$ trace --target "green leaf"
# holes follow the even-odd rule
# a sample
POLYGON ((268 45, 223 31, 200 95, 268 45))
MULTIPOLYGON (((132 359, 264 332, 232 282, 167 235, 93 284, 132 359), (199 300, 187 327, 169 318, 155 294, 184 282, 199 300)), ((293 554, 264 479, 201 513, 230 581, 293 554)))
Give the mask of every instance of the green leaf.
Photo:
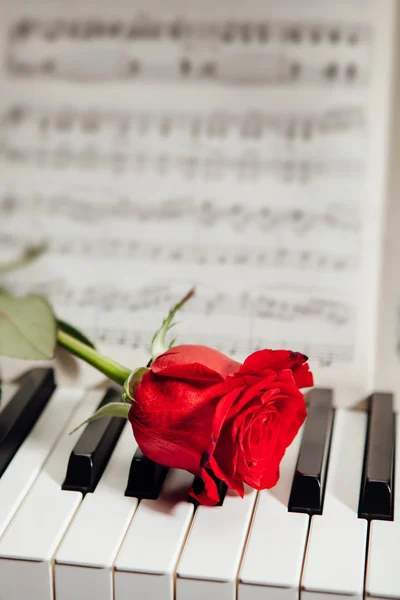
POLYGON ((32 262, 42 255, 46 249, 46 245, 42 244, 42 245, 28 247, 25 251, 22 256, 6 263, 0 264, 0 274, 5 274, 13 270, 23 267, 32 262))
POLYGON ((53 358, 56 341, 56 321, 51 306, 43 297, 33 294, 22 297, 14 297, 4 291, 0 291, 0 355, 23 359, 46 360, 53 358))
POLYGON ((98 419, 104 416, 110 416, 117 417, 128 418, 128 414, 130 409, 130 404, 122 402, 113 402, 107 404, 100 408, 89 418, 83 422, 69 434, 72 434, 84 425, 89 423, 94 420, 98 419))
POLYGON ((68 334, 76 339, 80 341, 84 344, 94 349, 96 349, 93 343, 81 332, 73 326, 60 319, 57 319, 57 323, 58 329, 68 334))
POLYGON ((165 337, 168 332, 174 325, 172 321, 176 313, 194 294, 195 290, 191 289, 170 311, 167 317, 163 321, 161 327, 157 331, 153 337, 151 349, 152 361, 172 347, 172 346, 175 341, 175 339, 170 343, 168 347, 166 346, 165 337))

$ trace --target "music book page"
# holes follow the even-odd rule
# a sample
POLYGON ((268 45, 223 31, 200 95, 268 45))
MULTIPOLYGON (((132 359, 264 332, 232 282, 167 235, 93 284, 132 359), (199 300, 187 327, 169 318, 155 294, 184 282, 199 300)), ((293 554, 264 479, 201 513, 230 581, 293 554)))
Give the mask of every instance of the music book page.
MULTIPOLYGON (((375 382, 380 275, 390 123, 389 114, 394 46, 395 2, 350 1, 346 2, 297 1, 207 2, 178 1, 114 2, 14 2, 1 0, 0 44, 0 258, 12 257, 29 244, 45 242, 49 250, 35 263, 4 278, 5 286, 17 293, 39 292, 47 296, 59 316, 83 330, 105 352, 114 352, 135 368, 138 355, 147 357, 152 336, 171 306, 194 285, 197 293, 178 317, 177 342, 211 345, 239 360, 260 348, 287 348, 307 354, 319 386, 336 386, 338 405, 354 404, 375 382)), ((4 376, 15 374, 15 361, 3 360, 4 376)))

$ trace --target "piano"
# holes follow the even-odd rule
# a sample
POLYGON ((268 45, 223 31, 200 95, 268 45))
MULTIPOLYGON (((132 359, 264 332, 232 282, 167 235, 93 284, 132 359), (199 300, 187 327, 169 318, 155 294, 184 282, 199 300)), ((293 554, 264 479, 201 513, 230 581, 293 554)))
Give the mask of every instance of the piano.
POLYGON ((360 598, 398 598, 400 594, 400 495, 395 492, 400 473, 399 415, 394 412, 392 394, 376 392, 366 399, 365 409, 338 409, 332 389, 316 388, 307 394, 308 418, 282 460, 280 481, 273 489, 260 492, 247 488, 243 499, 221 485, 221 502, 215 507, 198 506, 187 495, 194 475, 154 464, 140 453, 127 420, 107 416, 69 434, 102 403, 119 400, 118 389, 86 389, 58 387, 52 368, 37 367, 25 374, 18 384, 4 384, 0 408, 0 600, 126 600, 130 599, 187 600, 295 600, 299 597, 305 600, 360 598))

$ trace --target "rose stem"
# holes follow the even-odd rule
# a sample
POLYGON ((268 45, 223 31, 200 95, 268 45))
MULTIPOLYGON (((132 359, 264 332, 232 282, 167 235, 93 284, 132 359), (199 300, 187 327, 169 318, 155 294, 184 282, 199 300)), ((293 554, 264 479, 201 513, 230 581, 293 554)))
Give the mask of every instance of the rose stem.
POLYGON ((57 343, 64 348, 76 356, 82 359, 93 366, 98 370, 104 374, 110 379, 118 384, 123 385, 132 371, 109 358, 103 355, 94 349, 78 340, 72 336, 58 329, 57 336, 57 343))

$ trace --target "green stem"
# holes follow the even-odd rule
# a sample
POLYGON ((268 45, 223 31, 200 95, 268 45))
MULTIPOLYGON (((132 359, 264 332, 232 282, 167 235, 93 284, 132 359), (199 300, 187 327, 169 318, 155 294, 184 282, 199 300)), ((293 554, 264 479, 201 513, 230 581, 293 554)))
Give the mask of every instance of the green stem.
POLYGON ((131 370, 123 366, 109 358, 101 354, 94 349, 86 345, 72 336, 58 329, 57 336, 57 340, 58 344, 79 358, 85 361, 107 376, 111 380, 123 386, 125 382, 131 374, 131 370))

